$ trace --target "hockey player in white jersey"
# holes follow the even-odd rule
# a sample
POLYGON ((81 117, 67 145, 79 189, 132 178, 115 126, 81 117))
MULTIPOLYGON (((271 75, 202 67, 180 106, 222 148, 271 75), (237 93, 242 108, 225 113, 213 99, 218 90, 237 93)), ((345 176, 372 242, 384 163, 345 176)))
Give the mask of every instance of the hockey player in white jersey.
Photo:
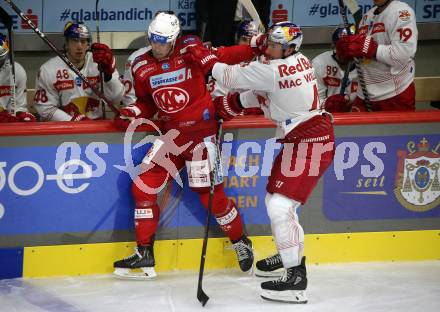
POLYGON ((333 128, 330 116, 324 111, 320 110, 317 85, 312 64, 304 55, 299 52, 303 36, 300 27, 290 22, 281 22, 272 26, 266 34, 253 38, 252 44, 265 50, 266 61, 253 61, 247 65, 228 65, 221 63, 208 49, 194 48, 189 49, 194 59, 202 67, 212 70, 212 76, 230 89, 249 89, 241 94, 235 93, 220 97, 215 100, 217 114, 226 121, 238 115, 247 107, 262 107, 266 117, 274 121, 277 125, 276 136, 284 146, 274 161, 267 187, 266 204, 277 249, 281 256, 285 269, 283 276, 279 279, 261 283, 263 299, 294 303, 307 303, 305 291, 307 287, 305 260, 303 256, 304 240, 304 232, 298 220, 297 210, 307 199, 319 179, 332 162, 334 151, 334 139, 333 128), (297 163, 301 163, 301 169, 297 170, 297 163))
POLYGON ((9 58, 9 44, 4 34, 0 33, 0 123, 8 122, 27 121, 36 121, 35 117, 30 113, 28 112, 26 94, 26 88, 27 78, 25 70, 23 68, 19 63, 15 62, 15 86, 12 76, 12 70, 9 58))
MULTIPOLYGON (((351 68, 348 68, 348 62, 340 60, 336 54, 334 49, 337 41, 343 36, 347 35, 347 29, 343 26, 338 26, 332 34, 332 44, 333 50, 324 52, 315 57, 312 61, 318 85, 318 91, 320 99, 324 104, 325 110, 332 113, 335 112, 345 112, 350 111, 352 103, 356 97, 356 93, 358 85, 357 72, 353 62, 351 68), (343 82, 343 78, 347 70, 349 70, 348 79, 346 83, 344 95, 340 94, 341 87, 343 82)), ((350 34, 355 34, 355 29, 353 24, 350 28, 350 34)))
POLYGON ((148 45, 137 50, 132 53, 128 58, 125 65, 124 75, 123 75, 122 79, 124 86, 124 94, 122 98, 122 102, 123 106, 133 105, 136 101, 135 91, 133 85, 133 78, 131 68, 132 62, 139 56, 151 50, 151 46, 148 45))
MULTIPOLYGON (((99 97, 95 95, 91 89, 58 57, 54 57, 41 66, 36 81, 36 93, 34 99, 35 108, 43 120, 50 121, 78 121, 90 119, 100 119, 103 115, 99 97)), ((115 59, 111 50, 107 45, 98 43, 91 44, 91 33, 85 24, 74 22, 69 22, 64 26, 65 52, 67 57, 92 84, 99 85, 100 76, 98 65, 100 66, 104 75, 104 95, 114 104, 119 104, 124 92, 124 86, 119 79, 119 75, 115 67, 115 59), (91 48, 91 52, 87 51, 91 48)))
MULTIPOLYGON (((411 111, 415 110, 415 90, 414 81, 415 68, 414 57, 416 52, 418 33, 415 14, 412 8, 406 3, 395 0, 374 0, 375 6, 364 15, 359 26, 358 34, 341 38, 336 45, 336 51, 339 58, 346 60, 361 58, 360 67, 364 77, 368 97, 373 111, 398 110, 406 110, 411 111)), ((358 96, 353 103, 353 107, 361 111, 366 110, 362 88, 358 88, 358 96)))

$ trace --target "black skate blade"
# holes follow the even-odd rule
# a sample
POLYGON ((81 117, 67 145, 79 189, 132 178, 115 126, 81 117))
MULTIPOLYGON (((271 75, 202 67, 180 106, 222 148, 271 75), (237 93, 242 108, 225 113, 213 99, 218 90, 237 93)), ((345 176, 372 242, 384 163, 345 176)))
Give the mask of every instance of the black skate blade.
POLYGON ((197 291, 197 297, 198 301, 202 304, 203 308, 205 306, 209 299, 209 298, 200 286, 197 291))

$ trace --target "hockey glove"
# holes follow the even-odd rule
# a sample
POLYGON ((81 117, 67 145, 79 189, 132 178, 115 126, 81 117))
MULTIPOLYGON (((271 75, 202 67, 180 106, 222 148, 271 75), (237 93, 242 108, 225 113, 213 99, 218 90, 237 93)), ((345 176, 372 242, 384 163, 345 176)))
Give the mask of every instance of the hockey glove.
POLYGON ((112 51, 107 45, 99 43, 95 43, 91 46, 93 57, 93 61, 97 63, 100 67, 105 75, 110 76, 111 78, 111 76, 115 70, 115 67, 116 63, 112 51))
POLYGON ((28 112, 17 112, 17 117, 20 122, 36 122, 36 119, 34 115, 28 112))
POLYGON ((1 123, 17 122, 18 121, 17 117, 14 116, 10 114, 9 113, 7 110, 4 110, 0 112, 0 123, 1 123))
POLYGON ((233 93, 226 96, 220 96, 214 99, 214 103, 216 112, 218 117, 226 121, 233 119, 235 117, 243 114, 244 109, 240 102, 239 93, 233 93))
POLYGON ((71 120, 72 121, 79 121, 90 120, 86 116, 79 111, 79 109, 74 103, 70 102, 70 103, 63 107, 62 110, 72 117, 71 120))
POLYGON ((187 46, 187 52, 184 58, 187 61, 192 62, 198 65, 205 75, 205 76, 209 74, 214 66, 218 61, 218 57, 210 50, 204 47, 196 46, 187 46))
POLYGON ((259 34, 252 37, 250 42, 250 46, 253 50, 255 54, 255 55, 259 56, 264 54, 267 48, 267 39, 268 35, 266 34, 259 34))
POLYGON ((340 112, 346 112, 350 111, 349 97, 346 95, 335 94, 337 95, 334 95, 330 96, 325 100, 324 105, 325 110, 331 113, 340 112))
POLYGON ((285 135, 284 139, 277 140, 277 142, 284 143, 290 143, 299 144, 302 140, 323 137, 327 136, 332 129, 332 121, 328 114, 320 116, 322 115, 315 116, 311 118, 300 124, 285 135))
POLYGON ((141 116, 142 111, 141 110, 136 104, 131 104, 119 110, 119 115, 116 115, 114 119, 114 123, 117 129, 121 131, 126 131, 131 121, 141 116))
POLYGON ((341 60, 350 60, 356 57, 361 58, 375 58, 378 46, 377 42, 370 36, 355 34, 356 35, 343 36, 337 41, 336 46, 336 52, 337 56, 341 58, 341 60))

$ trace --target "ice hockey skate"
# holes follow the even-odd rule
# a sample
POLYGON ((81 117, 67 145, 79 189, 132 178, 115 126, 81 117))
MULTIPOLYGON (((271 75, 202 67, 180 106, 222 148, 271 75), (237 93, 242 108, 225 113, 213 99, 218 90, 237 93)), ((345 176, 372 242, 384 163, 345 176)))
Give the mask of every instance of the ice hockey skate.
POLYGON ((235 250, 239 264, 240 268, 243 272, 247 272, 252 269, 253 265, 254 258, 253 254, 252 243, 246 236, 242 236, 239 240, 234 243, 233 242, 232 248, 235 250))
POLYGON ((295 267, 287 268, 281 278, 277 280, 264 282, 260 285, 262 289, 261 296, 264 300, 292 303, 307 303, 306 290, 307 286, 307 282, 305 262, 305 257, 303 257, 300 265, 295 267))
POLYGON ((114 262, 114 267, 115 269, 113 273, 117 278, 126 279, 141 280, 145 280, 154 279, 157 275, 154 268, 155 262, 154 257, 153 246, 139 246, 135 248, 135 253, 127 258, 114 262), (141 270, 140 272, 132 270, 136 269, 141 270))
POLYGON ((284 269, 281 257, 278 253, 274 255, 273 255, 258 261, 256 263, 255 275, 259 277, 280 277, 283 275, 284 269))

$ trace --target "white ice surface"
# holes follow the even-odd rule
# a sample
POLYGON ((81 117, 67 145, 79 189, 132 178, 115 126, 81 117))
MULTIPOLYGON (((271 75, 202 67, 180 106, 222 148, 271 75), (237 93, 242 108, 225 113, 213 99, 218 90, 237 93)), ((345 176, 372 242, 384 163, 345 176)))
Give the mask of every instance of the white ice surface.
POLYGON ((330 265, 308 265, 309 286, 307 292, 309 302, 304 305, 276 303, 263 300, 259 295, 259 286, 261 281, 267 280, 244 274, 238 271, 212 271, 205 274, 203 289, 211 298, 203 309, 196 298, 197 272, 182 272, 162 273, 155 281, 134 281, 118 280, 109 275, 78 277, 37 279, 17 279, 0 281, 0 312, 38 312, 42 311, 65 312, 85 312, 190 311, 220 311, 235 312, 283 311, 356 312, 387 312, 396 311, 403 312, 412 311, 429 312, 440 311, 440 261, 396 263, 361 263, 330 265))

